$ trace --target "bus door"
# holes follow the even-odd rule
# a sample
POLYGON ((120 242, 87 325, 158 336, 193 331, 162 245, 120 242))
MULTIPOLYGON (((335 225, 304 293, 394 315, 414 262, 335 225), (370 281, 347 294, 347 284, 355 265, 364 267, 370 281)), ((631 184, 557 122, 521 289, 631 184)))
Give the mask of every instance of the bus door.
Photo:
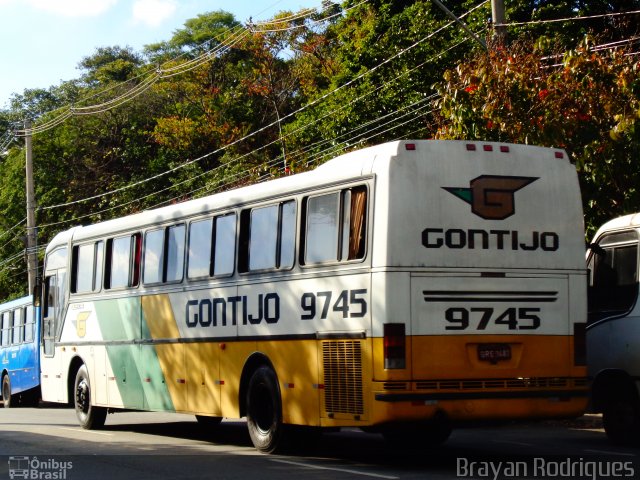
MULTIPOLYGON (((628 230, 608 233, 600 237, 595 245, 590 245, 591 254, 588 260, 589 277, 589 304, 588 347, 590 374, 594 375, 604 368, 620 368, 630 373, 634 371, 640 357, 633 341, 639 337, 637 300, 639 288, 638 269, 639 235, 635 230, 628 230)), ((636 371, 632 376, 638 375, 636 371)))
POLYGON ((61 248, 54 251, 47 256, 44 284, 42 315, 42 336, 43 356, 41 360, 42 370, 42 387, 43 399, 47 400, 64 401, 64 394, 65 390, 62 386, 63 377, 62 372, 62 360, 60 354, 56 355, 55 344, 61 333, 66 309, 67 285, 66 280, 67 258, 67 248, 61 248))

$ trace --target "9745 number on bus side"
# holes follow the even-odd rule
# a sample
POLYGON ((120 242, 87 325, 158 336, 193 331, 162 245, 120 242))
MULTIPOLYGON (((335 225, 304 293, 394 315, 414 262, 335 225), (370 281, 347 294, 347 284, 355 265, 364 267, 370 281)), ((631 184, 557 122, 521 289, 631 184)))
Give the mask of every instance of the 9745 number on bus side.
POLYGON ((336 295, 331 291, 307 292, 303 293, 300 300, 300 305, 303 312, 301 315, 301 320, 312 320, 317 318, 326 319, 331 312, 341 314, 342 318, 361 318, 365 316, 367 312, 367 304, 366 299, 367 289, 354 289, 352 290, 344 290, 336 295))

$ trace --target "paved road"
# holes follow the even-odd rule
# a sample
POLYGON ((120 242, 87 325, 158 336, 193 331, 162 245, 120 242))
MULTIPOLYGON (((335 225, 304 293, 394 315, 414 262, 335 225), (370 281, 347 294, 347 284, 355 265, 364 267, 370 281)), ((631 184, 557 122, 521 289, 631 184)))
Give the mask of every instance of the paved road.
POLYGON ((213 431, 206 431, 188 415, 127 412, 109 415, 104 430, 88 431, 78 428, 73 410, 60 408, 0 409, 0 480, 10 478, 10 469, 15 475, 26 474, 27 478, 80 479, 218 479, 286 479, 290 478, 321 479, 408 479, 497 478, 510 478, 560 478, 568 467, 571 478, 615 478, 640 478, 640 449, 615 447, 608 442, 597 417, 586 417, 576 422, 549 422, 520 425, 487 426, 456 430, 444 446, 427 451, 392 448, 378 435, 351 430, 326 434, 313 449, 303 449, 296 454, 272 456, 258 454, 251 445, 244 421, 225 421, 213 431))

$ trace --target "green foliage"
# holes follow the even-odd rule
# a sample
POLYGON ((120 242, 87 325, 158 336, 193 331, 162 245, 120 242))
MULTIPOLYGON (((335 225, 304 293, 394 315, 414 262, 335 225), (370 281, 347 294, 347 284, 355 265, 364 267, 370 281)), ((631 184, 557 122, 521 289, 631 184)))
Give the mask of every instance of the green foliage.
POLYGON ((640 196, 636 186, 640 173, 640 165, 637 161, 640 150, 640 93, 637 60, 621 51, 598 53, 592 51, 587 41, 576 49, 566 52, 558 65, 550 66, 538 49, 528 43, 513 45, 506 49, 499 49, 459 65, 457 69, 447 72, 444 83, 440 85, 441 138, 466 138, 523 143, 566 148, 579 170, 589 235, 600 224, 612 217, 639 210, 640 196))

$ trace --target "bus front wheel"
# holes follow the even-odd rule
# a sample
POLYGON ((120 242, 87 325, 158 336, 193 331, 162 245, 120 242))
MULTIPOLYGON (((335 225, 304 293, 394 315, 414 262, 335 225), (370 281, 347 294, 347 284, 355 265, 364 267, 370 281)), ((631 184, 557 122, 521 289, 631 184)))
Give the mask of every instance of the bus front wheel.
POLYGON ((4 408, 9 408, 12 406, 11 397, 11 386, 9 376, 8 374, 3 377, 2 384, 2 396, 4 404, 4 408))
POLYGON ((104 424, 106 419, 107 409, 102 407, 98 407, 91 404, 91 389, 88 372, 86 366, 82 365, 77 372, 74 385, 74 404, 77 417, 82 428, 87 429, 100 429, 104 424))
POLYGON ((246 400, 247 422, 249 432, 252 442, 257 450, 264 453, 273 453, 279 446, 284 428, 282 420, 282 412, 280 394, 276 374, 272 369, 266 366, 262 366, 255 371, 249 381, 246 400))

